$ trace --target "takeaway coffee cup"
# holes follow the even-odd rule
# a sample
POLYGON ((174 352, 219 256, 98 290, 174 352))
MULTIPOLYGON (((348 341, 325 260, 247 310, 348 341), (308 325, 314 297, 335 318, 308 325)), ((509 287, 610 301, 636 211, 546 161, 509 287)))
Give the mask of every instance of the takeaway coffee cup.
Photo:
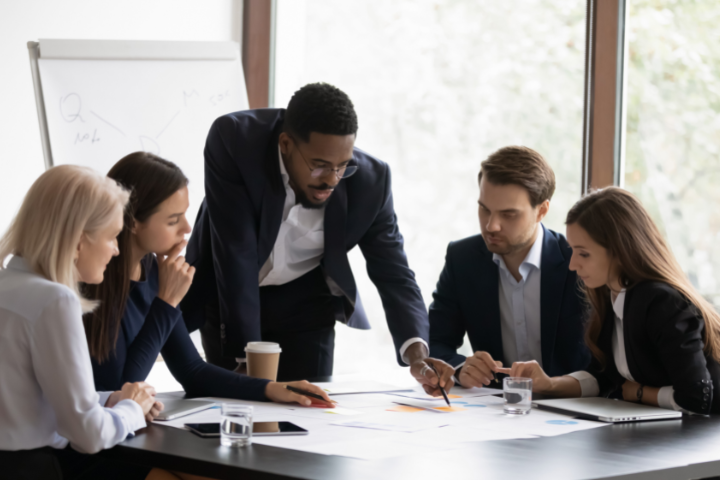
POLYGON ((276 381, 281 350, 279 344, 271 342, 249 342, 245 348, 247 363, 247 371, 249 376, 256 378, 261 378, 273 381, 276 381))

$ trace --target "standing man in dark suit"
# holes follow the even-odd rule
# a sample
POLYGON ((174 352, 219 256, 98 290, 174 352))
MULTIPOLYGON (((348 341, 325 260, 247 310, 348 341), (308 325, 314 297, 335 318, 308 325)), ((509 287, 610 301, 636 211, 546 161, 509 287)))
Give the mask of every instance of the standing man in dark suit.
POLYGON ((451 243, 448 247, 445 266, 438 282, 429 314, 431 355, 449 362, 458 370, 456 377, 464 387, 489 385, 497 368, 518 361, 537 360, 550 375, 563 375, 586 367, 591 359, 583 341, 585 311, 575 272, 569 272, 568 267, 572 252, 564 236, 544 227, 541 222, 548 212, 555 187, 554 172, 540 154, 526 147, 507 147, 497 151, 481 164, 479 210, 481 234, 451 243), (475 353, 467 358, 457 353, 466 332, 475 353))
POLYGON ((208 362, 233 369, 244 363, 246 343, 260 340, 280 343, 281 351, 278 380, 292 380, 333 374, 334 323, 339 320, 354 328, 369 329, 346 253, 358 244, 367 262, 368 274, 379 290, 400 365, 411 365, 411 373, 433 393, 437 384, 450 387, 453 369, 443 361, 428 359, 428 319, 421 292, 408 265, 393 206, 389 167, 383 162, 354 147, 358 125, 354 107, 346 94, 331 85, 319 83, 307 85, 296 92, 285 109, 264 109, 235 112, 219 118, 210 129, 205 150, 205 196, 187 250, 187 259, 197 269, 195 280, 181 307, 190 330, 200 328, 208 362), (433 373, 430 364, 439 369, 440 379, 433 373))

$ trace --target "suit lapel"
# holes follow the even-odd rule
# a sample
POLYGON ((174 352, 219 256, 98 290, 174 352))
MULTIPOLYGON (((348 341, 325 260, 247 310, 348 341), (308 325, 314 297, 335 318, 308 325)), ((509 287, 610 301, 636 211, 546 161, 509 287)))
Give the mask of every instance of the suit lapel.
MULTIPOLYGON (((345 294, 350 304, 354 307, 356 300, 356 287, 348 259, 345 244, 345 229, 347 218, 347 194, 345 182, 340 182, 335 188, 325 209, 324 224, 324 252, 323 265, 326 272, 345 294)), ((346 307, 346 314, 352 313, 346 307)))
POLYGON ((568 270, 557 239, 543 225, 544 233, 543 247, 541 265, 541 290, 540 294, 541 304, 541 344, 543 368, 547 371, 551 368, 553 357, 559 319, 565 288, 565 282, 568 274, 568 270))
POLYGON ((483 240, 478 253, 480 258, 477 266, 480 274, 476 271, 471 272, 467 279, 471 293, 468 297, 475 299, 472 311, 478 325, 477 336, 480 340, 480 345, 476 345, 478 349, 488 351, 494 359, 504 361, 504 353, 502 344, 501 317, 499 302, 499 269, 493 260, 493 254, 488 250, 483 240))
POLYGON ((259 268, 263 265, 272 251, 281 225, 286 194, 280 171, 278 152, 278 138, 282 128, 282 123, 280 122, 273 133, 265 155, 264 164, 265 183, 262 200, 258 244, 258 256, 259 268))

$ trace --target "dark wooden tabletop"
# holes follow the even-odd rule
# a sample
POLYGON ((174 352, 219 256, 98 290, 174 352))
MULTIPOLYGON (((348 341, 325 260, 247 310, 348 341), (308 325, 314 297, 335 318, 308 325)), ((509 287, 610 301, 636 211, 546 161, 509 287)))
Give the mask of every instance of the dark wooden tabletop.
POLYGON ((458 449, 439 452, 431 456, 409 456, 370 461, 334 456, 321 455, 254 444, 246 449, 228 449, 220 447, 218 438, 203 439, 189 432, 170 427, 152 425, 102 455, 131 462, 222 479, 299 479, 338 480, 452 478, 473 475, 467 478, 500 479, 516 478, 542 480, 603 478, 647 480, 698 479, 720 476, 720 417, 685 416, 680 420, 619 424, 552 437, 529 439, 469 443, 458 449))

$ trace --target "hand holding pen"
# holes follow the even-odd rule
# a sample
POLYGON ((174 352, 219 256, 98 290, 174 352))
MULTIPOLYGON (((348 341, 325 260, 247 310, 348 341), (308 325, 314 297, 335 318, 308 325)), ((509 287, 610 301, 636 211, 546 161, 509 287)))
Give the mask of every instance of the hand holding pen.
POLYGON ((424 360, 417 362, 421 365, 411 365, 411 372, 418 382, 422 384, 425 392, 436 397, 441 395, 441 389, 443 388, 447 391, 454 385, 453 376, 455 372, 454 368, 442 360, 431 358, 425 358, 424 360))
POLYGON ((323 402, 323 404, 332 407, 335 403, 330 398, 325 391, 315 385, 303 380, 287 383, 271 382, 267 384, 265 392, 266 397, 273 402, 284 403, 297 403, 304 406, 310 406, 315 403, 323 402))
POLYGON ((299 388, 290 384, 284 384, 284 388, 289 391, 302 396, 309 398, 311 403, 305 405, 307 406, 318 405, 331 408, 338 404, 337 402, 329 398, 325 392, 321 394, 314 393, 306 389, 299 388))

